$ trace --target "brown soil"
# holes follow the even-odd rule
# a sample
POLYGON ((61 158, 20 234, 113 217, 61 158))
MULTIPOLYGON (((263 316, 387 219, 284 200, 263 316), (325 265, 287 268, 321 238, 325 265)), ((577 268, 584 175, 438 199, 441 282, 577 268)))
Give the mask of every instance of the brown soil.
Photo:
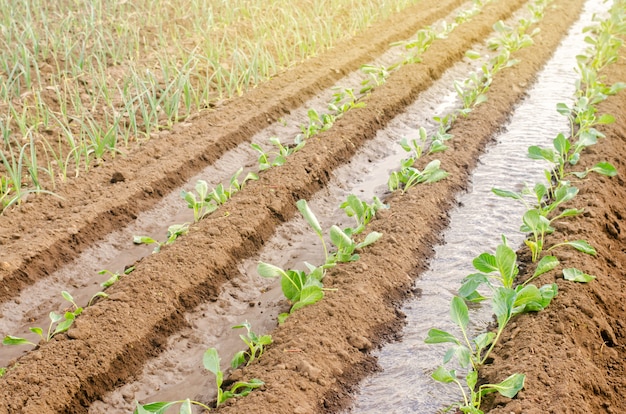
MULTIPOLYGON (((227 203, 228 216, 217 213, 193 226, 188 235, 139 263, 136 270, 109 289, 110 297, 86 309, 70 331, 20 358, 0 380, 1 413, 85 413, 92 401, 138 374, 145 360, 161 352, 169 335, 185 325, 184 313, 217 297, 223 282, 238 277, 237 263, 259 251, 279 224, 294 216, 296 200, 310 197, 328 182, 332 170, 349 161, 350 157, 470 48, 488 35, 494 22, 506 18, 525 3, 521 0, 493 2, 478 16, 438 42, 423 57, 423 64, 402 67, 367 99, 367 107, 349 112, 330 130, 315 137, 282 167, 270 169, 227 203)), ((332 270, 325 279, 326 286, 337 288, 316 305, 300 309, 272 333, 274 341, 258 363, 232 373, 229 380, 258 377, 267 384, 260 390, 219 409, 225 412, 297 413, 338 411, 351 402, 351 390, 377 366, 369 351, 397 335, 404 322, 396 306, 412 293, 412 281, 424 270, 443 229, 457 193, 464 188, 479 155, 502 126, 581 9, 583 0, 554 0, 541 24, 533 46, 516 54, 521 63, 495 76, 488 101, 454 126, 452 148, 439 156, 450 178, 406 194, 389 196, 390 210, 381 212, 371 226, 385 235, 355 262, 332 270)), ((344 74, 383 50, 390 41, 402 39, 442 16, 461 1, 424 1, 410 13, 403 13, 315 60, 287 72, 242 97, 176 128, 171 134, 146 144, 125 158, 118 158, 60 189, 64 202, 41 196, 0 218, 2 301, 65 264, 112 229, 124 225, 205 166, 344 74), (115 172, 125 177, 124 182, 110 183, 115 172)), ((589 213, 562 226, 571 240, 583 236, 598 248, 597 260, 563 252, 563 262, 599 276, 587 286, 564 283, 555 275, 544 276, 545 283, 556 278, 561 292, 549 310, 517 320, 483 374, 489 380, 502 372, 526 372, 526 388, 514 402, 493 401, 495 412, 621 412, 624 408, 623 360, 620 289, 624 283, 621 252, 622 180, 594 177, 580 185, 581 195, 577 200, 589 213)), ((604 129, 609 139, 590 151, 585 163, 608 159, 624 173, 624 162, 616 158, 624 141, 624 93, 608 100, 602 110, 618 115, 617 123, 604 129)), ((615 79, 624 78, 624 64, 613 67, 615 79)))

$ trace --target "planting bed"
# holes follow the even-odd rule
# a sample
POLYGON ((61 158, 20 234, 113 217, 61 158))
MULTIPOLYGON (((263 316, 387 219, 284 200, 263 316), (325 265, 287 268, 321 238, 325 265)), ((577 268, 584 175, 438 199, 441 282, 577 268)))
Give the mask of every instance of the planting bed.
MULTIPOLYGON (((68 331, 9 362, 7 372, 0 379, 0 413, 109 412, 107 394, 140 377, 146 363, 171 349, 170 338, 190 327, 188 314, 214 311, 224 300, 224 292, 249 302, 252 327, 258 334, 271 333, 273 342, 256 363, 230 372, 227 382, 259 378, 266 384, 246 397, 227 401, 217 411, 275 413, 339 412, 350 407, 358 383, 378 368, 371 351, 381 344, 400 337, 404 319, 398 308, 405 299, 418 295, 412 284, 427 268, 458 194, 464 190, 480 155, 498 132, 506 127, 507 120, 584 6, 584 0, 554 0, 547 5, 533 44, 514 53, 518 63, 496 74, 487 94, 488 99, 452 125, 448 150, 419 159, 418 169, 436 157, 450 176, 438 182, 420 185, 402 194, 398 191, 384 195, 390 209, 380 210, 368 228, 384 234, 380 240, 362 250, 360 260, 327 270, 323 300, 295 311, 280 327, 273 322, 277 313, 289 311, 289 303, 273 294, 258 301, 250 289, 275 290, 276 286, 251 283, 244 279, 245 267, 261 253, 280 226, 297 216, 296 201, 311 198, 330 183, 336 170, 352 162, 353 156, 477 44, 492 35, 492 26, 528 6, 523 0, 496 0, 486 3, 478 14, 435 43, 421 56, 421 62, 401 66, 362 100, 366 106, 348 111, 328 130, 309 138, 306 146, 291 156, 284 165, 264 171, 216 212, 195 224, 174 243, 134 264, 136 269, 106 290, 107 297, 86 308, 68 331)), ((0 217, 0 302, 5 303, 68 264, 111 231, 128 224, 197 173, 271 123, 282 118, 341 77, 386 51, 389 43, 409 38, 415 31, 447 16, 455 7, 471 7, 470 2, 423 0, 416 6, 377 25, 320 56, 288 70, 247 93, 175 126, 170 133, 132 149, 126 157, 117 157, 56 189, 59 197, 35 196, 0 217)), ((514 400, 496 396, 485 403, 496 413, 623 412, 626 407, 624 300, 626 253, 622 226, 625 164, 620 156, 626 147, 626 95, 623 91, 599 104, 599 112, 614 114, 616 123, 598 126, 607 138, 584 152, 582 167, 609 160, 619 170, 616 178, 592 175, 578 184, 580 194, 569 207, 585 208, 584 214, 556 225, 560 240, 585 238, 599 253, 593 257, 565 251, 558 256, 564 267, 579 267, 598 278, 585 286, 565 281, 557 270, 541 275, 541 283, 557 282, 560 293, 546 310, 515 318, 479 375, 484 381, 497 382, 515 371, 527 374, 525 387, 514 400)), ((603 70, 609 83, 626 80, 626 53, 621 48, 619 61, 603 70)), ((171 400, 191 398, 210 405, 216 391, 208 389, 196 395, 164 395, 171 400)), ((520 250, 522 277, 533 270, 528 250, 520 250)), ((237 348, 235 341, 205 344, 205 348, 237 348)), ((292 255, 288 240, 274 254, 292 255)), ((129 388, 122 397, 131 405, 136 397, 129 388)), ((212 384, 209 372, 207 378, 190 377, 189 381, 212 384)), ((262 258, 280 264, 284 258, 262 258)))

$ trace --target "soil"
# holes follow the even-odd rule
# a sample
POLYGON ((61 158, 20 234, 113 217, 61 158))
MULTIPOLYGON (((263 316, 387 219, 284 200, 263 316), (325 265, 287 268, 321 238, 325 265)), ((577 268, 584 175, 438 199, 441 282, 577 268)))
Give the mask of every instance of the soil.
MULTIPOLYGON (((83 413, 107 392, 137 376, 145 362, 162 351, 169 336, 186 326, 184 314, 217 298, 225 283, 239 278, 238 263, 259 251, 280 224, 295 216, 297 199, 308 199, 328 183, 333 170, 345 163, 369 140, 477 42, 488 36, 494 23, 513 14, 525 1, 495 1, 424 54, 422 63, 401 68, 367 98, 367 107, 351 110, 328 131, 315 136, 283 166, 265 172, 227 203, 228 214, 214 214, 192 226, 189 234, 138 263, 136 270, 107 290, 109 297, 87 308, 67 334, 60 335, 15 361, 0 381, 1 413, 83 413)), ((384 235, 359 261, 329 270, 324 286, 332 288, 321 302, 298 311, 272 332, 274 342, 259 361, 231 373, 228 382, 260 377, 266 384, 245 398, 230 401, 218 411, 273 413, 337 412, 349 406, 358 381, 378 368, 369 351, 387 341, 397 339, 404 319, 397 306, 415 293, 412 283, 427 267, 456 196, 464 188, 481 152, 502 127, 583 7, 583 0, 554 0, 546 12, 533 46, 515 53, 520 63, 495 76, 487 101, 453 125, 451 148, 438 156, 451 177, 403 195, 393 193, 385 200, 392 208, 380 212, 370 226, 384 235)), ((424 1, 416 7, 373 28, 323 55, 282 74, 240 98, 231 100, 176 127, 173 131, 102 165, 58 190, 64 201, 40 195, 0 218, 0 298, 2 302, 66 264, 102 236, 128 222, 217 158, 387 47, 390 42, 406 38, 459 5, 460 1, 424 1)), ((621 221, 624 195, 622 178, 591 177, 578 185, 581 191, 575 202, 587 213, 559 226, 561 238, 587 240, 599 250, 595 259, 563 250, 560 257, 567 267, 579 267, 598 278, 586 286, 564 281, 558 274, 545 274, 538 283, 558 282, 560 295, 546 311, 517 318, 493 355, 494 363, 480 372, 485 381, 497 381, 504 372, 524 372, 527 376, 526 387, 515 400, 489 400, 493 412, 510 413, 624 412, 624 380, 623 269, 625 259, 621 221)), ((615 114, 618 122, 602 127, 607 139, 583 156, 584 167, 604 159, 612 162, 623 176, 625 163, 618 157, 626 143, 626 94, 622 92, 603 103, 600 110, 615 114)), ((606 72, 613 81, 624 79, 625 67, 623 58, 606 72)))

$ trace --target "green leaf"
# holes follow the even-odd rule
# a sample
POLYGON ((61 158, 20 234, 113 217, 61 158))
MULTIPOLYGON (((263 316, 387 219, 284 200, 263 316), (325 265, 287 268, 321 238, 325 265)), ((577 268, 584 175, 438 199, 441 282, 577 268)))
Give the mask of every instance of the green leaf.
POLYGON ((203 364, 205 368, 217 376, 221 372, 220 367, 220 358, 216 348, 210 348, 205 351, 203 358, 203 364))
POLYGON ((559 263, 559 261, 556 257, 552 256, 544 256, 539 262, 533 275, 532 278, 535 278, 557 267, 559 263))
POLYGON ((594 257, 597 253, 596 251, 587 241, 583 240, 578 240, 574 241, 569 241, 561 243, 561 244, 566 245, 573 247, 577 250, 590 255, 594 255, 594 257))
POLYGON ((450 315, 452 320, 465 331, 469 323, 469 318, 468 309, 463 299, 457 296, 454 296, 451 302, 451 308, 450 315))
POLYGON ((484 297, 483 297, 475 291, 480 285, 485 284, 490 285, 489 279, 485 274, 479 273, 475 273, 469 275, 463 279, 463 282, 458 292, 459 296, 466 300, 479 301, 484 300, 484 297))
POLYGON ((300 300, 296 302, 293 306, 290 311, 291 313, 305 306, 313 304, 317 302, 323 298, 323 293, 322 289, 318 286, 308 286, 301 290, 300 300))
POLYGON ((468 387, 470 390, 474 390, 478 380, 478 372, 474 370, 471 370, 467 373, 466 378, 466 383, 468 387))
POLYGON ((465 52, 465 56, 472 60, 477 59, 481 57, 481 54, 477 52, 472 50, 469 50, 465 52))
MULTIPOLYGON (((571 144, 569 140, 561 133, 560 132, 554 140, 553 139, 553 144, 558 153, 564 156, 568 153, 571 147, 571 144)), ((567 111, 566 115, 569 115, 569 108, 566 107, 567 111)))
POLYGON ((245 351, 238 351, 233 357, 231 361, 231 368, 235 369, 246 362, 245 351))
POLYGON ((516 262, 517 258, 515 251, 508 246, 503 244, 502 244, 497 247, 495 257, 499 272, 503 279, 503 284, 507 287, 511 287, 514 279, 518 272, 517 266, 516 262))
POLYGON ((577 282, 587 283, 595 279, 596 277, 585 273, 578 269, 574 268, 567 268, 563 270, 563 275, 565 280, 577 282))
POLYGON ((508 322, 510 320, 516 295, 516 293, 513 289, 505 287, 499 287, 494 292, 492 299, 492 308, 496 317, 499 327, 503 328, 508 322))
POLYGON ((66 291, 62 291, 61 294, 64 299, 69 302, 73 304, 74 304, 74 300, 70 293, 66 291))
POLYGON ((134 413, 141 414, 151 413, 162 414, 171 406, 178 402, 157 402, 149 403, 144 405, 140 405, 137 401, 137 406, 134 413))
POLYGON ((501 197, 510 198, 518 200, 522 200, 522 196, 516 192, 505 190, 494 188, 490 190, 496 195, 501 197))
POLYGON ((480 386, 481 394, 484 395, 493 392, 497 391, 502 395, 508 398, 514 398, 520 390, 524 387, 525 375, 516 373, 510 376, 499 384, 488 384, 480 386))
POLYGON ((367 246, 372 244, 382 237, 382 233, 377 232, 373 231, 368 234, 363 242, 357 244, 356 248, 360 249, 367 246))
POLYGON ((279 325, 281 325, 287 320, 290 315, 289 313, 280 313, 277 318, 279 325))
POLYGON ((480 351, 488 346, 492 343, 496 336, 496 334, 492 332, 486 332, 479 335, 473 339, 477 351, 476 354, 480 355, 480 351))
POLYGON ((542 304, 543 308, 547 307, 550 303, 553 298, 557 296, 558 292, 558 285, 555 283, 551 283, 553 284, 548 284, 544 285, 540 288, 540 292, 542 297, 542 304))
POLYGON ((613 115, 609 114, 602 114, 596 121, 596 123, 601 124, 610 124, 615 122, 615 118, 613 115))
POLYGON ((494 255, 487 253, 482 253, 472 261, 474 267, 479 271, 485 273, 490 273, 498 270, 496 258, 494 255))
POLYGON ((42 328, 38 327, 33 327, 29 328, 30 331, 38 335, 43 338, 43 332, 42 328))
POLYGON ((192 414, 191 402, 190 399, 186 399, 182 404, 179 411, 179 414, 192 414))
POLYGON ((312 227, 319 237, 323 237, 322 234, 322 229, 316 217, 309 207, 306 200, 302 199, 296 203, 298 209, 309 224, 312 227))
POLYGON ((613 177, 617 175, 617 170, 611 163, 607 162, 600 162, 595 165, 588 171, 592 171, 606 176, 613 177))
POLYGON ((398 189, 400 185, 400 181, 398 172, 392 172, 388 180, 388 188, 390 191, 394 191, 398 189))
POLYGON ((540 291, 536 286, 531 284, 523 287, 516 292, 515 300, 513 306, 512 316, 519 314, 528 312, 539 311, 543 309, 543 298, 540 291))
POLYGON ((528 157, 532 159, 541 160, 545 160, 551 163, 558 163, 558 156, 553 149, 549 148, 544 148, 537 146, 532 146, 528 148, 528 157))
POLYGON ((558 205, 559 204, 569 201, 575 197, 578 193, 578 188, 569 186, 562 186, 557 188, 555 192, 555 199, 554 203, 558 205))
MULTIPOLYGON (((330 237, 331 241, 339 250, 343 250, 347 247, 351 247, 355 244, 350 237, 342 230, 336 225, 332 225, 330 229, 330 237)), ((348 250, 351 252, 355 249, 353 248, 348 250)))
POLYGON ((68 318, 68 313, 66 313, 66 319, 58 324, 52 335, 54 336, 55 335, 66 331, 70 328, 74 321, 74 315, 70 313, 71 316, 69 317, 68 318))
POLYGON ((452 343, 460 345, 460 341, 456 337, 449 333, 445 331, 434 328, 431 328, 428 332, 427 336, 424 342, 428 344, 447 343, 452 343))
POLYGON ((136 244, 151 244, 158 243, 156 240, 147 236, 133 236, 133 243, 136 244))
POLYGON ((63 315, 61 315, 53 311, 49 313, 49 317, 52 323, 55 323, 60 321, 63 319, 63 315))
POLYGON ((3 340, 2 344, 5 345, 37 345, 23 338, 7 335, 3 340))
POLYGON ((264 262, 260 262, 257 266, 257 271, 260 276, 267 278, 273 278, 285 275, 285 271, 278 267, 264 262))
POLYGON ((444 366, 439 366, 431 375, 431 377, 435 380, 439 382, 446 383, 450 383, 455 381, 456 379, 456 374, 455 370, 449 370, 451 371, 446 370, 444 366))
POLYGON ((293 302, 299 301, 302 290, 304 286, 307 281, 307 275, 302 271, 292 270, 288 270, 285 275, 281 278, 281 286, 283 293, 287 299, 293 302))

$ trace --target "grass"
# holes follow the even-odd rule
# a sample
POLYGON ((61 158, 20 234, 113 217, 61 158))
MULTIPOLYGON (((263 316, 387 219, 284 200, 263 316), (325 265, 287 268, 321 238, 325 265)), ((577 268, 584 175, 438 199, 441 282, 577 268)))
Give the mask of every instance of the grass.
POLYGON ((270 2, 259 0, 193 0, 184 4, 178 0, 142 0, 130 2, 72 2, 65 0, 59 2, 0 0, 0 109, 0 134, 3 138, 0 149, 7 159, 30 146, 22 155, 24 172, 7 172, 5 162, 0 167, 0 208, 6 207, 8 199, 18 205, 26 191, 54 190, 56 184, 89 171, 93 166, 124 151, 134 141, 148 139, 156 133, 207 107, 213 101, 240 95, 284 69, 322 52, 342 39, 352 36, 374 22, 399 11, 419 0, 401 0, 390 2, 379 0, 318 0, 313 2, 278 0, 270 2), (34 147, 37 155, 30 155, 34 147))

